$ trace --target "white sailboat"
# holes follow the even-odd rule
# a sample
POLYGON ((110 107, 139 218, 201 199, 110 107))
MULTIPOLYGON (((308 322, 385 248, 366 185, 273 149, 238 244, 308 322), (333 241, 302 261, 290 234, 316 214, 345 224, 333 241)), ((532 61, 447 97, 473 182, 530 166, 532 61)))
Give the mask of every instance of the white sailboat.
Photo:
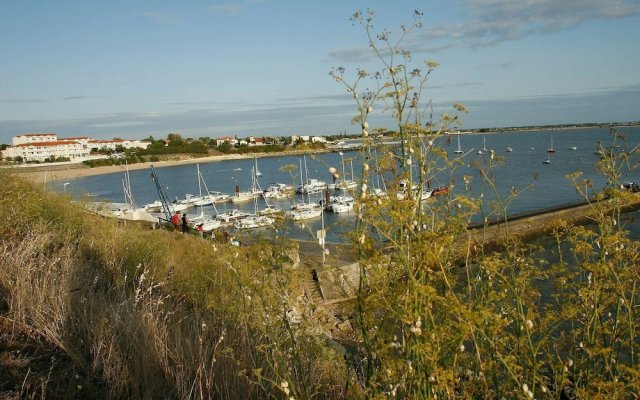
POLYGON ((328 190, 341 190, 345 191, 348 190, 357 188, 357 183, 354 178, 353 165, 353 161, 350 162, 351 168, 351 178, 347 180, 345 169, 343 154, 344 153, 340 152, 342 168, 342 175, 336 179, 334 179, 334 183, 327 185, 328 190))
POLYGON ((111 213, 117 218, 125 220, 136 221, 158 222, 158 219, 147 212, 145 208, 140 208, 136 206, 131 187, 128 165, 126 163, 126 168, 125 175, 122 181, 125 203, 121 205, 112 205, 111 209, 111 213))
POLYGON ((255 163, 255 169, 254 173, 256 177, 261 177, 262 175, 263 174, 259 171, 257 161, 257 157, 254 157, 255 163))
POLYGON ((256 187, 256 183, 257 179, 255 175, 255 170, 252 166, 251 171, 252 185, 249 190, 244 192, 236 191, 235 195, 231 197, 231 201, 234 203, 246 202, 247 201, 252 200, 262 195, 262 191, 256 187))
POLYGON ((483 145, 482 149, 478 150, 477 153, 479 155, 481 155, 488 151, 488 149, 486 147, 486 139, 484 135, 483 137, 483 145))
POLYGON ((550 135, 550 146, 547 150, 547 153, 555 153, 555 150, 553 142, 553 135, 550 135))
POLYGON ((216 214, 217 214, 217 210, 213 202, 205 201, 202 195, 202 185, 204 185, 207 193, 209 193, 199 168, 199 164, 196 164, 200 199, 199 205, 195 202, 196 206, 200 208, 200 213, 196 215, 187 216, 189 226, 194 229, 197 229, 201 224, 203 232, 209 232, 220 227, 221 221, 210 215, 205 214, 203 208, 205 204, 213 206, 216 214))
MULTIPOLYGON (((306 160, 306 156, 303 156, 304 164, 304 168, 306 179, 306 184, 301 179, 301 183, 295 191, 299 194, 306 194, 319 193, 327 189, 327 185, 326 182, 316 179, 308 177, 308 172, 306 160)), ((301 173, 302 175, 302 168, 301 173)))
MULTIPOLYGON (((302 202, 295 204, 291 207, 291 211, 286 212, 286 216, 296 221, 309 219, 321 216, 323 211, 321 206, 319 204, 311 203, 310 198, 310 192, 306 191, 308 202, 306 202, 304 197, 305 191, 301 191, 302 195, 302 202)), ((303 179, 302 160, 300 160, 301 187, 304 187, 303 179)), ((306 172, 306 161, 305 163, 305 174, 306 172)))
POLYGON ((456 134, 457 138, 457 149, 453 152, 456 154, 462 154, 463 152, 461 148, 460 138, 460 134, 459 132, 456 134))

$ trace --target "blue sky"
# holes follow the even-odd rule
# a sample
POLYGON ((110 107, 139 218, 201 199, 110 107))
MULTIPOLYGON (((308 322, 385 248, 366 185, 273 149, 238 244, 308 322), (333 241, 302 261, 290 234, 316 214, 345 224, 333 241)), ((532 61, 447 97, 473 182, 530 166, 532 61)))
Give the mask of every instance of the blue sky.
MULTIPOLYGON (((252 0, 233 2, 207 1, 18 1, 0 0, 0 143, 9 143, 13 135, 32 132, 52 132, 64 136, 86 135, 99 138, 163 136, 174 131, 188 137, 238 135, 332 134, 358 131, 350 122, 357 110, 347 94, 328 74, 332 67, 344 66, 349 74, 359 67, 372 71, 380 68, 368 47, 364 30, 348 20, 356 9, 376 11, 375 26, 399 34, 401 23, 410 24, 414 8, 424 12, 422 29, 415 31, 405 42, 418 66, 425 59, 441 63, 433 74, 426 92, 438 113, 448 111, 453 101, 467 105, 463 128, 544 124, 640 120, 640 0, 538 0, 318 1, 252 0)), ((375 126, 392 127, 387 114, 376 114, 375 126)))

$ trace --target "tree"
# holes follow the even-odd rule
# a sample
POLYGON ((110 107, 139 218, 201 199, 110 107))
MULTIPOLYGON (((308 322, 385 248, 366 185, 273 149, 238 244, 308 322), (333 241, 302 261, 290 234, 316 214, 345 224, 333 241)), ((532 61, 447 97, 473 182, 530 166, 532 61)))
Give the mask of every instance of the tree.
POLYGON ((175 147, 184 146, 185 142, 181 135, 177 133, 169 133, 167 137, 169 141, 169 146, 175 147))

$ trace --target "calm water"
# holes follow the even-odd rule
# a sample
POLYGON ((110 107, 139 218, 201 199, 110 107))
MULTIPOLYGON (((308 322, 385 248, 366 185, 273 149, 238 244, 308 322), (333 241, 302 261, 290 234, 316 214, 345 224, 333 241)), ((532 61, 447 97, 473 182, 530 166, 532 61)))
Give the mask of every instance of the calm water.
MULTIPOLYGON (((478 166, 486 165, 488 154, 479 155, 475 153, 483 147, 483 138, 487 149, 493 149, 497 155, 505 157, 506 162, 492 171, 499 186, 500 197, 506 197, 512 189, 521 190, 526 189, 509 207, 510 213, 517 213, 570 203, 581 199, 565 175, 581 170, 585 177, 592 180, 595 189, 600 189, 605 186, 606 180, 596 172, 596 164, 600 159, 594 152, 599 141, 605 146, 613 144, 613 138, 608 129, 589 129, 549 131, 512 132, 490 134, 460 135, 461 148, 466 152, 472 150, 464 159, 466 166, 456 171, 452 181, 458 191, 464 188, 463 175, 472 176, 471 192, 475 194, 484 193, 485 205, 496 198, 481 182, 478 166), (551 165, 542 164, 549 154, 545 151, 551 146, 552 140, 556 153, 550 155, 551 165), (505 152, 508 147, 512 148, 513 152, 505 152)), ((252 159, 202 163, 200 169, 209 190, 232 194, 237 184, 242 192, 251 187, 251 169, 256 162, 252 159)), ((108 200, 114 202, 124 202, 122 186, 123 172, 104 175, 87 177, 69 181, 66 191, 79 199, 90 193, 95 201, 108 200)), ((258 182, 263 189, 273 182, 280 182, 295 185, 300 184, 299 167, 300 156, 258 158, 258 168, 263 174, 258 182)), ((160 181, 170 199, 183 198, 186 193, 198 194, 198 183, 195 164, 156 169, 160 181)), ((130 171, 131 186, 136 202, 139 206, 155 201, 158 197, 155 185, 151 179, 149 169, 130 171)), ((337 152, 306 156, 309 177, 331 182, 328 168, 332 166, 341 171, 341 157, 337 152)), ((353 224, 353 216, 325 213, 324 221, 329 230, 328 237, 330 241, 339 240, 339 233, 353 224)), ((640 128, 619 128, 625 137, 615 139, 619 150, 629 150, 640 144, 640 128)), ((316 230, 320 228, 321 222, 319 218, 292 227, 291 237, 313 239, 316 230)), ((349 160, 353 159, 354 174, 359 176, 358 152, 344 152, 346 175, 351 176, 351 169, 349 160)), ((452 158, 457 145, 456 137, 452 137, 449 143, 441 142, 452 158)), ((448 173, 434 178, 433 185, 450 184, 448 173)), ((284 209, 299 198, 270 202, 284 209)), ((640 181, 640 176, 634 170, 626 175, 627 180, 640 181)), ((226 203, 216 206, 219 212, 238 206, 226 203)), ((254 204, 250 202, 239 207, 253 212, 254 204)), ((63 191, 62 181, 55 184, 55 190, 63 191)), ((206 207, 205 212, 214 213, 213 207, 206 207)), ((265 206, 262 199, 259 208, 265 206)), ((317 196, 311 201, 319 201, 317 196)))

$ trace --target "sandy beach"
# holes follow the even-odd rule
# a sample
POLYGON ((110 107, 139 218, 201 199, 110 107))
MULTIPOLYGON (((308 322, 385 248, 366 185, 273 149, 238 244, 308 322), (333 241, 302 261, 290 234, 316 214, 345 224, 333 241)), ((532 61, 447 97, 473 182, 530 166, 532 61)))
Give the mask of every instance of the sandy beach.
MULTIPOLYGON (((70 180, 81 177, 121 172, 124 172, 126 168, 124 165, 104 166, 91 168, 82 164, 65 164, 48 166, 45 164, 39 164, 34 166, 6 168, 11 172, 16 173, 35 184, 42 184, 45 180, 50 181, 70 180)), ((149 163, 132 164, 128 166, 129 170, 134 170, 149 169, 152 164, 156 168, 170 167, 173 166, 241 159, 261 158, 325 152, 329 152, 329 150, 314 149, 312 150, 291 151, 268 153, 238 154, 230 154, 200 157, 190 157, 182 155, 183 159, 160 161, 149 163)))

